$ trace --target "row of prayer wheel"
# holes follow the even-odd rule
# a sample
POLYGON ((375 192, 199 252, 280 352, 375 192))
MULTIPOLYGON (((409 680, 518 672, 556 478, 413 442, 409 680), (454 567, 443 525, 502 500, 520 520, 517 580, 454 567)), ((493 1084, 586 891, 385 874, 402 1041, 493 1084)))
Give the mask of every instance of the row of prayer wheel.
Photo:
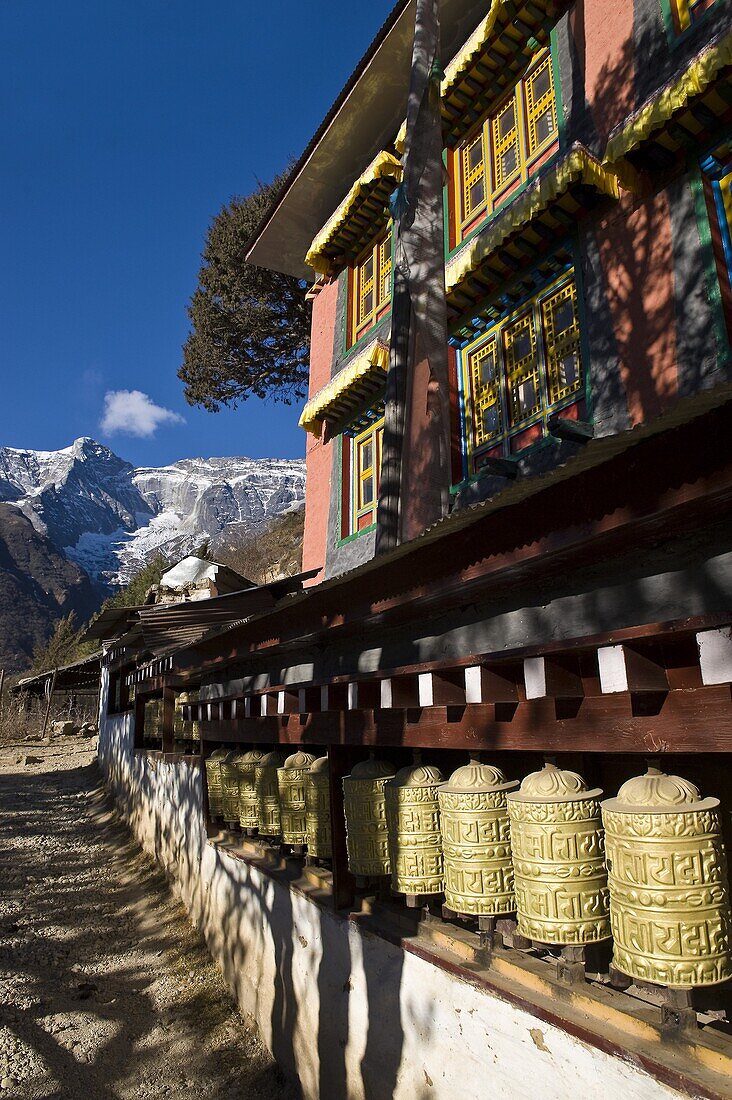
POLYGON ((280 753, 253 749, 243 753, 218 749, 206 761, 210 818, 223 818, 227 823, 271 837, 281 837, 283 843, 295 846, 307 846, 310 855, 324 859, 331 858, 331 831, 328 756, 318 758, 301 750, 286 758, 280 753))
POLYGON ((673 987, 686 988, 716 984, 732 977, 732 928, 725 857, 717 798, 702 799, 696 786, 681 778, 652 770, 623 784, 616 798, 600 802, 602 790, 590 790, 579 774, 548 765, 519 782, 509 782, 498 768, 472 760, 445 781, 438 768, 420 763, 397 770, 373 757, 356 765, 343 781, 349 869, 358 877, 390 876, 394 893, 422 896, 445 893, 446 905, 458 915, 495 916, 516 912, 518 933, 535 942, 562 945, 587 945, 614 937, 614 966, 631 977, 673 987))

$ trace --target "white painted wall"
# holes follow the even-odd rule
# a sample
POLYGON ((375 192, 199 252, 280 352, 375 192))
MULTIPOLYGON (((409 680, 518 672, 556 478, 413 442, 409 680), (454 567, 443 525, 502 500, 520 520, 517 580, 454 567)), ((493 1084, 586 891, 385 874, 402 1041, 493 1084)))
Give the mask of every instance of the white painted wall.
POLYGON ((169 873, 194 923, 199 926, 243 1012, 255 1018, 265 1042, 286 1072, 298 1074, 306 1100, 472 1100, 500 1097, 509 1100, 565 1100, 569 1096, 632 1100, 678 1100, 678 1094, 624 1061, 587 1046, 565 1032, 389 943, 326 911, 207 843, 201 812, 201 772, 179 763, 156 763, 134 752, 131 715, 107 717, 100 734, 100 761, 108 782, 139 841, 169 873))

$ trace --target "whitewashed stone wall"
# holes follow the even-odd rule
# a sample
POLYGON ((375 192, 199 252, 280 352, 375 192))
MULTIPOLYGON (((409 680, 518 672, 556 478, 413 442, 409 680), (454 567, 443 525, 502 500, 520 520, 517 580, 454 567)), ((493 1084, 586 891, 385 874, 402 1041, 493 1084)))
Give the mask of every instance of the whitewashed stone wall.
POLYGON ((130 714, 103 719, 100 738, 100 761, 109 786, 139 842, 166 869, 193 921, 201 930, 243 1013, 254 1016, 265 1042, 286 1072, 298 1075, 306 1100, 481 1100, 492 1096, 515 1100, 565 1100, 570 1096, 643 1100, 668 1100, 679 1095, 628 1063, 590 1047, 561 1030, 401 949, 330 913, 207 843, 203 822, 201 772, 184 764, 155 762, 133 751, 133 720, 130 714))

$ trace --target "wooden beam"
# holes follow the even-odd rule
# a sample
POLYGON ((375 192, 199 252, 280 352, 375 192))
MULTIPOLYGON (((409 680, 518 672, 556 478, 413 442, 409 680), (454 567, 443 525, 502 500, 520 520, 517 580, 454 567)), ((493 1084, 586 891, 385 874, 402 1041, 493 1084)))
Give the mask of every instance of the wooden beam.
POLYGON ((401 709, 332 712, 235 721, 227 724, 202 722, 202 740, 297 745, 433 748, 496 751, 568 752, 649 754, 682 753, 723 753, 732 751, 732 686, 727 684, 668 691, 657 713, 638 713, 632 692, 584 697, 569 717, 557 715, 558 701, 550 696, 520 701, 509 709, 493 703, 471 704, 461 707, 428 707, 417 711, 401 709))
POLYGON ((628 646, 622 645, 600 647, 597 652, 601 690, 605 694, 628 691, 637 693, 650 692, 654 693, 667 691, 669 686, 666 670, 650 658, 628 646))
POLYGON ((705 685, 723 684, 732 681, 732 627, 726 626, 719 629, 699 632, 696 636, 701 669, 702 681, 705 685))
POLYGON ((495 670, 479 665, 465 668, 466 703, 518 703, 519 697, 516 679, 512 677, 508 669, 495 670))
POLYGON ((584 691, 579 671, 572 667, 573 661, 566 662, 539 656, 524 658, 524 675, 526 698, 531 700, 549 697, 556 699, 580 699, 584 695, 584 691))

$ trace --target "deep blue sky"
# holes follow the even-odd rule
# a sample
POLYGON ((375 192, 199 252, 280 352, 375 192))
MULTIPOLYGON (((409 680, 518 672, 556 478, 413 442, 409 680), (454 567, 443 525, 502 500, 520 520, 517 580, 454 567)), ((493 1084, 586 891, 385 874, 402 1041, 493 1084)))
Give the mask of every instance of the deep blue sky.
POLYGON ((369 4, 285 0, 21 0, 2 0, 0 7, 0 196, 0 289, 1 329, 0 358, 4 404, 0 445, 56 450, 81 435, 93 435, 136 464, 157 464, 195 455, 301 456, 305 441, 296 425, 299 409, 250 400, 235 410, 212 415, 186 406, 176 374, 188 325, 185 306, 195 285, 206 228, 212 216, 231 195, 247 193, 258 178, 267 181, 304 147, 392 5, 392 0, 369 0, 369 4), (99 426, 106 391, 143 390, 154 402, 185 416, 186 424, 161 424, 152 440, 102 434, 99 426))

